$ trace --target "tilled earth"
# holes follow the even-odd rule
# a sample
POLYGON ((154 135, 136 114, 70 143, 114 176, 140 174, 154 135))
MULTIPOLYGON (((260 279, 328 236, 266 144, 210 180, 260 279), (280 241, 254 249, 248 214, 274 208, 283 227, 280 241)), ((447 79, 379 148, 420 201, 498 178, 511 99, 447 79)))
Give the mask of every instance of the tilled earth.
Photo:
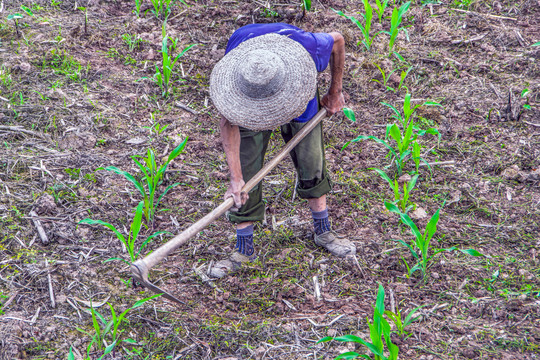
MULTIPOLYGON (((347 40, 344 94, 357 119, 354 124, 339 113, 324 123, 327 161, 335 188, 328 201, 333 228, 354 241, 358 249, 356 260, 336 260, 313 244, 309 207, 294 192, 295 176, 291 161, 285 161, 265 179, 266 221, 257 228, 258 260, 232 277, 213 282, 204 280, 208 264, 226 256, 234 246, 234 228, 224 219, 218 220, 151 270, 151 281, 182 299, 180 306, 158 298, 128 313, 122 337, 134 339, 137 344, 120 343, 107 359, 330 359, 355 347, 341 343, 315 344, 321 337, 353 334, 369 340, 366 318, 372 316, 379 282, 386 290, 386 309, 399 308, 404 315, 419 305, 419 319, 406 328, 410 336, 392 335, 403 359, 540 359, 540 267, 537 253, 540 246, 540 47, 531 45, 540 42, 540 1, 415 1, 403 19, 409 39, 401 31, 394 49, 402 57, 388 56, 388 35, 378 34, 369 53, 360 42, 362 34, 353 23, 330 10, 334 8, 361 19, 362 1, 314 0, 312 11, 303 16, 299 1, 189 1, 175 3, 165 29, 170 38, 178 38, 175 54, 190 44, 197 44, 176 63, 172 93, 166 100, 151 79, 161 62, 162 22, 151 13, 151 2, 143 2, 141 19, 133 15, 134 3, 126 0, 32 1, 33 16, 19 20, 21 38, 7 17, 29 3, 13 0, 0 2, 0 189, 0 359, 65 359, 71 346, 76 359, 85 357, 93 332, 89 300, 109 319, 108 301, 118 314, 152 293, 130 283, 129 267, 111 257, 129 258, 118 239, 104 227, 77 225, 84 217, 110 222, 123 232, 128 231, 141 194, 123 176, 97 169, 112 165, 138 175, 132 156, 143 155, 152 147, 160 162, 188 136, 186 150, 170 164, 160 191, 178 181, 161 202, 155 223, 142 228, 142 239, 156 231, 167 231, 145 249, 154 249, 219 205, 228 184, 228 171, 219 136, 218 115, 209 98, 208 78, 214 64, 223 56, 228 37, 238 27, 254 22, 287 22, 311 31, 340 31, 347 40), (411 242, 410 232, 383 205, 394 196, 387 183, 372 170, 391 164, 384 147, 370 140, 341 147, 359 134, 384 138, 385 124, 392 122, 392 111, 381 102, 401 107, 408 88, 415 105, 434 100, 443 106, 418 107, 416 120, 422 128, 437 127, 442 137, 426 135, 421 140, 423 157, 432 167, 421 166, 418 185, 411 195, 419 228, 423 230, 432 214, 441 207, 439 224, 432 248, 476 249, 484 256, 472 257, 457 251, 440 253, 433 258, 424 280, 418 271, 409 277, 405 264, 415 264, 411 253, 394 239, 411 242), (49 241, 44 244, 33 220, 38 219, 49 241), (401 71, 410 69, 400 90, 391 91, 399 87, 401 71), (141 39, 131 49, 126 34, 141 39), (80 6, 88 8, 88 23, 85 31, 85 18, 80 6)), ((372 33, 388 29, 390 21, 374 19, 372 33)), ((282 146, 279 136, 273 137, 269 157, 282 146)), ((329 71, 321 74, 321 88, 328 87, 329 71)), ((93 347, 89 356, 96 359, 104 353, 93 347)))

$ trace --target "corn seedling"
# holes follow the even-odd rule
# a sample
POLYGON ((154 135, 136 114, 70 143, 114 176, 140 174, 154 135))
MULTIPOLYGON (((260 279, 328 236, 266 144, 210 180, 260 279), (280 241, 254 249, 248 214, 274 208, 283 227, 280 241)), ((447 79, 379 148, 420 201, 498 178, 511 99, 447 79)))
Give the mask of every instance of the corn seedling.
MULTIPOLYGON (((98 351, 104 351, 99 360, 104 358, 107 354, 111 353, 119 342, 123 331, 120 327, 128 312, 141 306, 146 302, 162 295, 163 294, 156 294, 138 301, 132 306, 117 316, 112 304, 108 303, 111 313, 111 319, 107 321, 104 316, 100 313, 90 304, 90 309, 89 309, 92 319, 92 324, 95 334, 93 335, 80 328, 75 328, 79 331, 87 335, 92 339, 87 348, 87 360, 91 359, 90 355, 92 346, 96 347, 98 351), (108 340, 110 344, 107 343, 108 340)), ((136 343, 135 340, 128 338, 120 341, 130 344, 136 343)), ((68 360, 73 354, 71 347, 68 356, 68 360)))
MULTIPOLYGON (((411 107, 411 95, 412 94, 408 93, 405 95, 402 112, 398 111, 393 105, 383 102, 380 103, 390 108, 394 113, 392 116, 397 120, 399 120, 403 128, 406 128, 409 122, 413 120, 413 116, 417 108, 424 106, 443 106, 436 102, 427 101, 421 104, 418 104, 411 107)), ((428 129, 430 130, 425 132, 429 133, 433 133, 441 136, 436 129, 428 129)))
POLYGON ((338 337, 326 337, 320 340, 316 343, 327 342, 333 340, 344 342, 351 342, 358 343, 367 347, 375 357, 372 358, 366 354, 362 354, 352 351, 340 354, 335 360, 340 359, 351 359, 362 358, 370 360, 398 360, 399 347, 392 343, 390 335, 391 334, 389 322, 382 316, 385 312, 384 305, 385 294, 383 286, 379 284, 377 298, 372 321, 368 318, 366 318, 370 331, 370 338, 371 342, 366 341, 355 335, 346 335, 338 337), (384 355, 385 343, 389 356, 384 355))
POLYGON ((169 90, 171 83, 171 78, 173 71, 174 66, 179 59, 190 49, 197 44, 189 45, 183 50, 173 59, 170 54, 172 46, 168 48, 168 41, 169 37, 164 36, 162 43, 162 71, 156 64, 156 72, 153 79, 158 85, 162 91, 162 96, 167 98, 169 94, 169 90))
POLYGON ((404 27, 400 27, 402 20, 403 16, 410 6, 412 2, 408 1, 399 7, 399 10, 396 6, 393 10, 391 18, 391 26, 389 31, 382 31, 390 36, 389 45, 389 51, 392 52, 393 47, 399 31, 404 31, 408 41, 409 39, 408 32, 404 27))
POLYGON ((135 10, 133 11, 139 19, 140 16, 140 13, 142 2, 144 0, 135 0, 135 10))
POLYGON ((132 158, 139 168, 144 176, 140 181, 127 172, 113 166, 97 169, 111 171, 117 174, 122 175, 133 184, 143 197, 144 207, 144 214, 148 223, 153 222, 155 212, 162 198, 166 195, 168 191, 178 185, 178 182, 168 186, 160 196, 156 199, 157 191, 163 180, 164 175, 169 163, 175 159, 179 155, 186 145, 188 137, 183 142, 174 149, 169 155, 165 163, 158 168, 153 149, 148 149, 146 157, 140 156, 132 156, 132 158), (136 158, 143 159, 140 161, 136 158))
POLYGON ((375 12, 376 11, 378 15, 379 21, 380 22, 382 23, 382 17, 387 6, 388 2, 388 0, 382 0, 384 1, 379 0, 375 0, 376 2, 377 8, 375 8, 375 12))
POLYGON ((87 35, 88 17, 87 8, 85 7, 78 7, 78 9, 82 11, 84 14, 84 34, 87 35))
POLYGON ((128 265, 136 261, 142 251, 148 243, 156 237, 167 232, 163 231, 158 231, 147 237, 145 241, 142 242, 137 252, 135 247, 142 225, 142 219, 144 202, 142 200, 138 205, 135 212, 135 216, 130 227, 129 237, 126 240, 125 236, 113 225, 103 221, 86 218, 80 221, 79 224, 96 225, 101 225, 111 230, 124 245, 129 255, 129 261, 125 259, 116 257, 108 259, 104 261, 120 260, 128 264, 128 265))
POLYGON ((367 0, 363 0, 365 14, 362 15, 364 19, 364 25, 358 20, 352 16, 345 15, 342 11, 338 11, 334 9, 331 9, 339 15, 344 17, 348 19, 354 23, 361 31, 363 36, 363 40, 357 42, 358 46, 361 42, 365 47, 369 51, 373 42, 375 38, 379 33, 377 33, 370 38, 370 32, 373 16, 373 9, 367 0))
POLYGON ((160 14, 162 20, 166 21, 170 13, 172 4, 172 0, 151 0, 154 9, 150 11, 155 15, 157 19, 160 19, 160 14))
POLYGON ((411 335, 404 329, 412 323, 412 322, 417 321, 420 317, 412 317, 418 310, 427 305, 423 305, 417 307, 411 311, 409 313, 403 320, 402 315, 397 305, 395 313, 389 310, 384 311, 384 313, 394 324, 396 328, 396 332, 400 337, 406 334, 411 335))
POLYGON ((484 256, 474 249, 459 249, 455 247, 434 250, 430 256, 430 243, 437 229, 439 218, 440 209, 438 209, 429 221, 423 234, 420 231, 416 225, 408 215, 403 213, 396 205, 385 201, 385 206, 389 211, 399 215, 402 223, 403 223, 409 227, 414 237, 411 245, 400 239, 392 240, 398 242, 407 247, 417 262, 412 268, 411 268, 407 262, 403 259, 408 271, 408 275, 411 276, 416 270, 421 270, 423 279, 425 279, 429 263, 433 257, 442 252, 450 252, 455 250, 459 250, 463 253, 473 256, 484 256))
POLYGON ((388 90, 395 92, 395 89, 387 85, 387 83, 392 74, 397 70, 395 69, 390 72, 391 73, 386 74, 385 72, 378 64, 374 63, 374 64, 379 70, 382 76, 382 82, 376 79, 374 79, 370 80, 378 83, 382 85, 388 90))
POLYGON ((389 176, 381 170, 375 168, 374 170, 385 180, 386 180, 392 189, 394 193, 394 199, 393 204, 398 206, 401 210, 405 214, 416 206, 414 204, 410 204, 409 200, 410 196, 410 192, 414 189, 419 175, 417 174, 412 177, 409 181, 403 184, 403 193, 401 193, 399 184, 397 179, 391 180, 389 176))

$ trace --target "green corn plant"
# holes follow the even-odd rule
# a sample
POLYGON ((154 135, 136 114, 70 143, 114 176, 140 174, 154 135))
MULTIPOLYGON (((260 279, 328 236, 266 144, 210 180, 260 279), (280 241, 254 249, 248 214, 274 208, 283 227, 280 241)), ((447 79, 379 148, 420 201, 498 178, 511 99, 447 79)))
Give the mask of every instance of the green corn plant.
POLYGON ((392 189, 394 193, 394 199, 393 204, 398 206, 402 212, 405 214, 416 206, 414 204, 410 204, 409 200, 410 196, 410 192, 414 189, 419 175, 417 174, 412 177, 409 181, 403 184, 403 193, 401 193, 399 184, 397 179, 391 180, 387 174, 381 170, 375 168, 374 170, 385 180, 386 180, 392 189))
POLYGON ((376 11, 378 15, 379 21, 380 22, 382 23, 382 17, 387 6, 388 2, 388 0, 384 0, 382 1, 378 0, 374 0, 376 1, 377 8, 375 8, 375 12, 376 11))
POLYGON ((135 0, 135 8, 133 12, 135 13, 138 18, 140 17, 140 13, 142 2, 144 0, 135 0))
POLYGON ((79 224, 96 225, 101 225, 111 230, 124 245, 129 255, 129 261, 125 259, 116 257, 110 258, 104 261, 106 262, 114 260, 119 260, 124 262, 128 265, 136 261, 142 251, 151 240, 162 234, 169 233, 164 231, 158 231, 149 236, 143 241, 138 250, 135 248, 142 225, 142 219, 144 202, 140 201, 136 209, 135 215, 130 227, 129 235, 127 239, 114 225, 103 221, 86 218, 80 221, 79 224))
MULTIPOLYGON (((172 0, 151 0, 154 9, 150 11, 155 15, 157 19, 162 19, 160 20, 166 21, 171 12, 172 4, 173 4, 172 0)), ((181 2, 185 4, 185 2, 181 0, 181 2)))
POLYGON ((373 16, 373 9, 367 0, 363 0, 365 14, 362 15, 364 19, 364 25, 358 20, 352 16, 349 16, 338 10, 331 9, 339 15, 344 17, 348 19, 352 22, 357 25, 357 27, 362 31, 363 39, 356 44, 362 43, 366 48, 369 51, 373 42, 375 38, 379 33, 377 33, 370 38, 370 32, 373 16))
POLYGON ((405 329, 408 326, 413 322, 418 320, 420 317, 413 317, 418 310, 427 305, 421 305, 410 311, 408 315, 402 320, 402 314, 397 305, 395 313, 389 310, 384 311, 384 313, 394 324, 396 328, 396 332, 400 337, 406 334, 409 335, 411 334, 405 331, 405 329))
POLYGON ((442 252, 449 252, 457 250, 472 256, 484 256, 474 249, 459 249, 454 246, 454 247, 443 249, 438 249, 431 251, 430 244, 433 237, 436 232, 439 219, 439 214, 441 209, 438 209, 429 221, 423 234, 420 231, 416 225, 408 215, 401 212, 399 208, 392 203, 385 201, 385 207, 391 212, 399 215, 402 223, 409 227, 414 237, 411 245, 400 239, 393 240, 407 247, 417 262, 412 268, 409 265, 403 258, 403 260, 408 270, 408 275, 411 276, 416 270, 421 270, 423 279, 427 278, 426 277, 429 262, 433 259, 433 257, 442 252))
MULTIPOLYGON (((424 159, 420 157, 420 149, 417 143, 417 138, 426 134, 438 135, 440 139, 440 134, 436 128, 429 128, 424 130, 415 125, 413 115, 417 108, 424 105, 428 106, 431 105, 442 106, 435 102, 425 102, 422 104, 411 107, 411 94, 406 94, 403 107, 403 114, 393 106, 382 101, 381 104, 386 105, 394 111, 393 117, 398 120, 402 128, 395 124, 388 124, 386 127, 386 134, 384 139, 380 139, 374 136, 370 136, 360 135, 356 138, 347 142, 342 148, 342 150, 349 146, 351 143, 355 143, 364 140, 372 140, 386 147, 391 155, 397 169, 399 175, 401 175, 407 159, 414 150, 413 158, 415 165, 421 161, 427 163, 424 159), (394 146, 390 143, 389 137, 395 141, 396 145, 394 146)), ((348 109, 344 114, 353 121, 352 110, 348 109)), ((418 172, 418 166, 416 166, 416 172, 418 172)))
POLYGON ((373 354, 373 358, 365 354, 360 354, 353 351, 340 354, 333 360, 344 359, 351 359, 362 358, 370 360, 398 360, 399 347, 392 343, 390 335, 391 334, 389 322, 382 316, 385 312, 384 305, 385 294, 384 289, 380 283, 378 291, 372 322, 369 318, 366 318, 370 332, 370 338, 371 342, 366 341, 355 335, 346 335, 338 337, 325 337, 319 340, 317 343, 327 342, 333 340, 344 342, 352 342, 360 344, 366 347, 373 354), (389 355, 389 357, 384 355, 385 344, 389 355))
POLYGON ((78 7, 77 9, 81 10, 84 14, 84 34, 87 35, 87 31, 88 17, 87 8, 85 7, 78 7))
POLYGON ((134 185, 143 197, 144 207, 144 214, 148 224, 152 223, 157 208, 162 198, 166 195, 168 191, 178 185, 178 182, 168 186, 160 196, 156 199, 158 189, 162 182, 166 170, 170 162, 174 160, 179 155, 186 145, 188 138, 187 138, 173 150, 169 155, 166 161, 158 168, 156 161, 154 151, 148 148, 146 157, 140 156, 132 156, 133 161, 136 163, 143 175, 143 177, 140 181, 130 174, 114 166, 110 166, 105 168, 99 168, 96 170, 107 170, 123 176, 134 185), (138 161, 139 157, 142 161, 138 161))
POLYGON ((170 52, 170 47, 168 47, 168 41, 169 37, 164 36, 162 43, 162 71, 156 64, 156 72, 154 76, 153 81, 157 83, 161 90, 164 98, 168 97, 169 93, 169 89, 171 84, 171 78, 173 71, 174 66, 179 59, 190 49, 197 44, 192 44, 188 46, 177 55, 176 58, 171 57, 170 52))
MULTIPOLYGON (((124 330, 120 328, 127 314, 132 310, 141 306, 146 302, 162 295, 163 294, 156 294, 147 298, 140 300, 117 316, 112 304, 108 303, 111 313, 111 319, 107 321, 104 316, 93 307, 90 302, 90 309, 89 309, 92 319, 92 325, 95 333, 93 335, 81 328, 75 328, 79 331, 87 335, 92 339, 87 348, 87 360, 91 359, 90 354, 93 346, 98 350, 103 352, 102 356, 97 359, 100 360, 113 351, 120 342, 131 344, 137 343, 135 340, 129 338, 119 341, 124 330), (109 340, 110 344, 106 345, 109 340)), ((70 359, 74 356, 71 348, 67 358, 70 359)))
POLYGON ((390 36, 389 45, 389 50, 391 54, 396 39, 399 31, 404 31, 407 37, 407 41, 409 38, 408 33, 406 29, 400 26, 402 21, 403 16, 409 8, 411 4, 410 0, 399 7, 399 10, 396 6, 393 10, 391 18, 391 26, 389 31, 382 31, 390 36))
POLYGON ((385 72, 378 64, 374 63, 374 64, 379 70, 382 76, 382 82, 377 79, 370 80, 378 83, 382 85, 388 90, 394 91, 395 93, 395 89, 387 85, 387 83, 392 74, 397 70, 395 69, 390 72, 391 73, 386 74, 385 72))

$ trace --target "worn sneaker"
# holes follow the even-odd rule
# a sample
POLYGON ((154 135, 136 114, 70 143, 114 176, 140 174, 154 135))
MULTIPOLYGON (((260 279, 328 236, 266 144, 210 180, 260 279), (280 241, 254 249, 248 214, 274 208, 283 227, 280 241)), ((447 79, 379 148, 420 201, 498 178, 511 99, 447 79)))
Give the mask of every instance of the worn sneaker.
POLYGON ((317 245, 322 246, 335 256, 342 257, 349 255, 356 255, 356 248, 354 244, 345 237, 339 237, 335 232, 331 230, 324 233, 320 235, 315 234, 314 241, 317 245))
POLYGON ((221 260, 214 264, 208 271, 208 276, 214 278, 222 278, 229 274, 234 272, 241 268, 243 263, 248 263, 253 261, 257 258, 256 254, 249 256, 242 254, 235 250, 229 257, 229 259, 221 260))

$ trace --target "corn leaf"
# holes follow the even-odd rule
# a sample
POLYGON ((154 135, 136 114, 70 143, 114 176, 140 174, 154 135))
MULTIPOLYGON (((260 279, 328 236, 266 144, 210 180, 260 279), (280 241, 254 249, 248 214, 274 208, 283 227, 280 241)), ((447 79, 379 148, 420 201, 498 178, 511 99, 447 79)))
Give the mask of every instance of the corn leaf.
POLYGON ((100 220, 95 220, 87 218, 85 218, 79 222, 79 224, 83 224, 94 225, 99 224, 97 225, 102 225, 108 228, 114 232, 119 240, 121 240, 125 245, 125 239, 123 235, 111 224, 100 220))
POLYGON ((418 259, 418 255, 416 251, 410 245, 404 241, 400 239, 392 239, 392 241, 394 241, 398 242, 407 247, 410 251, 414 258, 418 259))
POLYGON ((477 257, 484 256, 483 254, 474 249, 459 249, 461 252, 469 255, 477 257))
POLYGON ((102 170, 104 170, 113 172, 117 174, 122 175, 128 180, 139 190, 143 196, 145 192, 142 186, 132 175, 127 172, 120 169, 114 166, 109 166, 105 168, 98 168, 98 170, 104 169, 102 170))
POLYGON ((353 110, 345 107, 344 109, 343 107, 343 112, 346 117, 353 122, 356 122, 356 118, 353 110))

